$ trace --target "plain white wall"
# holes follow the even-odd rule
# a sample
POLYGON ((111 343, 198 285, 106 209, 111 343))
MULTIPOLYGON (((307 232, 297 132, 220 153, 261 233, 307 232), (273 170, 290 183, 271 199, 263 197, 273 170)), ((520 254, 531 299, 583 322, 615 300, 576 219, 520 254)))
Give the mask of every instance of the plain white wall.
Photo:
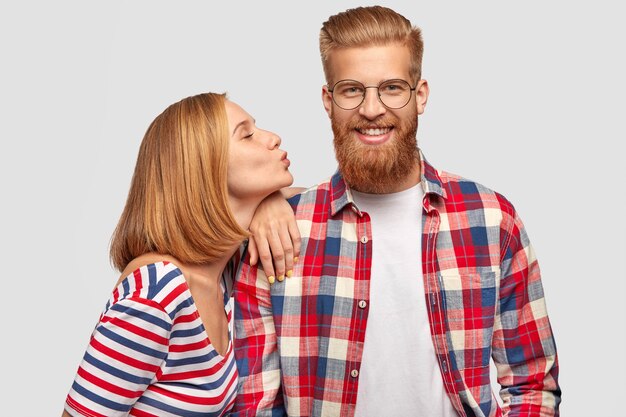
MULTIPOLYGON (((260 126, 279 133, 289 153, 296 185, 309 186, 331 175, 335 168, 329 123, 319 100, 323 78, 317 46, 318 30, 329 15, 368 2, 340 1, 329 2, 87 1, 25 2, 0 5, 0 33, 2 57, 0 68, 0 139, 2 302, 2 415, 38 416, 59 414, 90 333, 116 279, 107 257, 109 238, 123 207, 140 140, 150 121, 168 105, 184 97, 206 91, 226 92, 256 118, 260 126)), ((626 33, 616 2, 523 2, 475 1, 432 2, 407 0, 384 2, 423 28, 425 44, 424 77, 430 81, 431 95, 417 135, 422 148, 433 165, 473 179, 506 195, 518 207, 540 260, 548 306, 560 356, 564 417, 624 416, 625 367, 625 199, 623 165, 625 96, 623 45, 626 33)))

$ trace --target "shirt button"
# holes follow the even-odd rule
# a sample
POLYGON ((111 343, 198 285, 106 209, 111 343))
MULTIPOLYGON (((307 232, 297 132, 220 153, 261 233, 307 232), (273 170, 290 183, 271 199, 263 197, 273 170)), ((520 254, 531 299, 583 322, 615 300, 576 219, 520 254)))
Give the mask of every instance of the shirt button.
POLYGON ((437 297, 434 293, 430 293, 431 304, 433 305, 433 306, 437 304, 437 297))
POLYGON ((359 308, 363 309, 367 307, 367 302, 364 300, 360 300, 358 303, 359 308))
POLYGON ((353 369, 350 373, 353 378, 357 378, 359 374, 359 371, 355 369, 353 369))
POLYGON ((360 240, 362 242, 360 243, 366 244, 368 241, 368 237, 366 236, 362 236, 360 240))

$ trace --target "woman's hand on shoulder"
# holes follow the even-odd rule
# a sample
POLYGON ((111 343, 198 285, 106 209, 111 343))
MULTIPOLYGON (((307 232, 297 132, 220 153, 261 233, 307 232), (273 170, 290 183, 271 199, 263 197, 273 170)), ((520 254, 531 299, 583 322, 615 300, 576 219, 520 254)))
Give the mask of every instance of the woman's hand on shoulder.
POLYGON ((289 188, 282 191, 277 191, 266 198, 258 207, 250 224, 250 231, 252 235, 249 240, 248 249, 250 256, 250 265, 256 265, 259 261, 271 285, 275 279, 282 281, 285 276, 290 277, 293 269, 293 265, 300 253, 301 237, 295 219, 294 211, 285 199, 305 189, 301 188, 289 188))

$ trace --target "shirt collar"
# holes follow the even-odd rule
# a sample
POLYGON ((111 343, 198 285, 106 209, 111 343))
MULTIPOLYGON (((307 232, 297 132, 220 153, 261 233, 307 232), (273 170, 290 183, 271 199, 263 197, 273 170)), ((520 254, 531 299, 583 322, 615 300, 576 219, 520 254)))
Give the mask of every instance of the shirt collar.
MULTIPOLYGON (((447 195, 436 169, 431 165, 427 161, 421 150, 419 150, 421 169, 421 184, 425 197, 425 207, 428 211, 430 206, 428 197, 441 198, 446 199, 447 195)), ((330 183, 331 215, 333 216, 347 206, 356 207, 349 187, 345 182, 339 170, 331 177, 330 183)))

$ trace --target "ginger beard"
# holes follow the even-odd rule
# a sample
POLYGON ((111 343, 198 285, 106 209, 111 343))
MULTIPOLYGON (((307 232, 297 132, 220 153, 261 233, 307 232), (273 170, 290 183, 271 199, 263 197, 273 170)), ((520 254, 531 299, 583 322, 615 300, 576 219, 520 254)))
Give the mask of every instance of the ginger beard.
POLYGON ((378 120, 376 124, 381 127, 393 126, 393 138, 380 145, 367 145, 361 142, 356 136, 355 129, 372 127, 372 123, 361 120, 349 123, 339 123, 331 116, 331 124, 334 135, 334 142, 335 152, 341 174, 348 185, 355 190, 368 193, 381 194, 386 193, 409 175, 419 159, 416 135, 418 123, 417 117, 405 119, 405 123, 395 117, 378 120))

